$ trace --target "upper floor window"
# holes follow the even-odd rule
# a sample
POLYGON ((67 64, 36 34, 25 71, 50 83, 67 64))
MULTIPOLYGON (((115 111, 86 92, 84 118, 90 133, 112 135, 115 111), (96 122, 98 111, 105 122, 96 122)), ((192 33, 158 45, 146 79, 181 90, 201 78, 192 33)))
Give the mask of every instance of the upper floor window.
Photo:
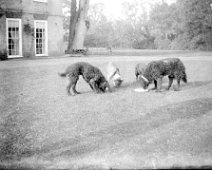
POLYGON ((42 2, 47 2, 47 0, 35 0, 33 1, 42 2))

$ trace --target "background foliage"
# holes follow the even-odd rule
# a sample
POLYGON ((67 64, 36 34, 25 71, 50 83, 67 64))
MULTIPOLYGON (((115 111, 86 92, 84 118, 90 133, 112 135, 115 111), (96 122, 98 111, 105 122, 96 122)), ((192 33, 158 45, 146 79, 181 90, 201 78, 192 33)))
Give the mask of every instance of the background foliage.
MULTIPOLYGON (((90 5, 89 13, 90 27, 86 35, 85 44, 86 47, 102 47, 125 48, 148 49, 174 49, 181 50, 179 49, 212 50, 212 7, 209 5, 212 4, 212 0, 177 0, 176 2, 169 5, 164 1, 154 4, 148 1, 142 0, 133 0, 129 1, 124 1, 120 7, 122 8, 123 14, 121 18, 114 20, 110 20, 103 14, 104 4, 100 2, 96 4, 90 5), (144 8, 148 6, 148 9, 144 8)), ((65 28, 67 31, 69 20, 67 16, 64 23, 65 28)), ((70 0, 65 0, 64 7, 70 6, 70 0)))

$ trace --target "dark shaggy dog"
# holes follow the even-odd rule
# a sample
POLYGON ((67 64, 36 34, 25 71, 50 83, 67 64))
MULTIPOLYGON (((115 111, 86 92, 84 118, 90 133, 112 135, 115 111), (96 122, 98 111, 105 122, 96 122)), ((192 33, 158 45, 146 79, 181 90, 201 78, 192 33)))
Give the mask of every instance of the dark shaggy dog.
POLYGON ((111 90, 109 84, 102 73, 99 69, 86 62, 78 62, 69 66, 64 73, 57 73, 62 77, 66 77, 67 75, 70 81, 69 85, 67 87, 67 91, 68 95, 75 95, 80 93, 78 92, 77 92, 75 87, 80 75, 82 75, 83 79, 89 84, 92 90, 96 93, 102 93, 106 92, 107 87, 110 92, 111 90))
POLYGON ((154 80, 155 88, 158 91, 162 90, 161 89, 162 83, 162 79, 164 76, 168 76, 169 80, 169 84, 167 88, 167 90, 169 90, 173 82, 173 78, 177 80, 177 89, 174 90, 179 90, 181 78, 186 84, 187 82, 187 76, 185 71, 185 67, 181 60, 177 58, 166 58, 166 59, 155 61, 150 62, 147 66, 143 74, 144 75, 140 77, 144 82, 144 88, 147 88, 149 84, 153 82, 154 80))

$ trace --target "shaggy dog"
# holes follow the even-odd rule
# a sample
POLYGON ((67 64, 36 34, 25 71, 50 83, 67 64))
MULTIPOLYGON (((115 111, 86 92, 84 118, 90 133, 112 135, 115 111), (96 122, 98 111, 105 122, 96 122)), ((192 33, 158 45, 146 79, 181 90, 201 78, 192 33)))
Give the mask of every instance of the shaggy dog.
POLYGON ((115 63, 109 62, 107 66, 107 78, 109 82, 112 82, 115 87, 118 87, 122 84, 123 80, 121 78, 120 72, 119 68, 114 64, 115 63))
POLYGON ((173 78, 177 80, 177 89, 174 90, 179 90, 180 86, 180 84, 181 78, 186 84, 187 82, 187 76, 185 71, 185 67, 181 60, 177 58, 167 58, 165 59, 160 60, 156 61, 153 61, 149 63, 144 71, 143 75, 139 77, 143 80, 144 84, 144 88, 146 89, 149 85, 151 83, 154 81, 155 85, 155 88, 153 88, 158 90, 156 91, 160 91, 161 89, 162 83, 162 79, 164 76, 168 76, 169 80, 169 84, 167 88, 167 90, 169 90, 173 82, 173 78))
POLYGON ((66 89, 69 96, 70 95, 75 95, 80 93, 78 92, 77 92, 75 87, 80 75, 82 76, 85 81, 89 84, 92 90, 96 93, 102 93, 106 92, 106 89, 111 92, 111 90, 108 82, 105 78, 101 71, 96 67, 86 62, 78 62, 69 66, 64 73, 57 73, 62 77, 66 77, 67 75, 70 81, 69 84, 66 89))

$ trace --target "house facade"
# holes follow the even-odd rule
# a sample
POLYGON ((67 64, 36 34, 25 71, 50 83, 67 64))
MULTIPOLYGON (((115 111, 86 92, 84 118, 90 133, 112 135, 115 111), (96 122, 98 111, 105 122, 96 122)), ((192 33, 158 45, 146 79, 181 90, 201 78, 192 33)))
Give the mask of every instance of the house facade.
POLYGON ((8 58, 21 57, 26 57, 47 56, 64 55, 64 46, 63 35, 64 37, 63 23, 62 4, 61 0, 0 0, 0 51, 7 50, 8 58))

